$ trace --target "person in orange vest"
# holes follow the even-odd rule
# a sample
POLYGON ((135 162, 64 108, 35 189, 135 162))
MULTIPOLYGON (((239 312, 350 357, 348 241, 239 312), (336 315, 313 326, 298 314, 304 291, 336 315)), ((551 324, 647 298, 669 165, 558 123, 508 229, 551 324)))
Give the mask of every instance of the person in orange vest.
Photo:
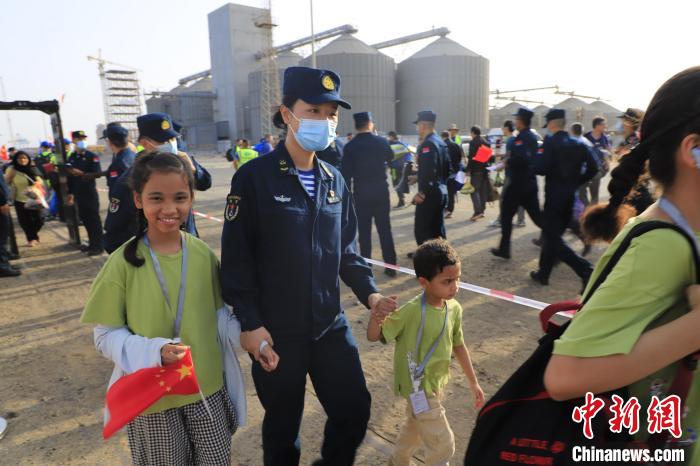
POLYGON ((9 160, 9 158, 6 146, 5 145, 1 145, 3 146, 0 146, 0 159, 3 160, 9 160))

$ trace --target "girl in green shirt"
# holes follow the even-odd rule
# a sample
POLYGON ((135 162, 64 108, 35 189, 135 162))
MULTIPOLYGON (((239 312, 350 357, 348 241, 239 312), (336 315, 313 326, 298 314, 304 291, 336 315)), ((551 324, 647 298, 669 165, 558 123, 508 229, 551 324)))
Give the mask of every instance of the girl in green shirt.
MULTIPOLYGON (((584 396, 587 392, 600 393, 624 387, 641 403, 637 440, 644 441, 649 437, 646 412, 653 395, 662 401, 667 395, 679 361, 685 356, 700 350, 700 294, 691 246, 680 234, 668 228, 644 234, 634 239, 611 273, 576 316, 555 346, 544 379, 547 390, 554 399, 565 400, 584 396)), ((610 248, 602 257, 589 281, 591 285, 633 225, 643 221, 659 220, 677 224, 697 240, 700 227, 700 67, 694 67, 675 75, 659 88, 651 102, 641 125, 641 143, 623 158, 611 175, 609 204, 592 207, 584 214, 583 227, 589 238, 612 241, 610 248), (663 197, 625 227, 634 210, 624 204, 647 164, 651 175, 663 190, 663 197)), ((681 437, 672 439, 671 448, 685 447, 685 465, 700 465, 700 454, 696 446, 697 433, 700 428, 700 378, 696 373, 684 403, 681 437)))
POLYGON ((217 310, 223 306, 219 282, 219 264, 213 252, 199 239, 180 230, 192 207, 194 183, 192 173, 176 155, 153 152, 138 158, 133 168, 130 180, 141 225, 136 236, 112 254, 94 281, 81 320, 96 324, 95 343, 99 352, 116 362, 110 385, 121 376, 143 368, 173 364, 184 357, 186 349, 190 348, 198 381, 206 403, 197 395, 165 395, 127 425, 128 440, 134 464, 187 465, 191 464, 230 465, 231 436, 237 427, 236 412, 224 386, 222 356, 217 337, 217 310))

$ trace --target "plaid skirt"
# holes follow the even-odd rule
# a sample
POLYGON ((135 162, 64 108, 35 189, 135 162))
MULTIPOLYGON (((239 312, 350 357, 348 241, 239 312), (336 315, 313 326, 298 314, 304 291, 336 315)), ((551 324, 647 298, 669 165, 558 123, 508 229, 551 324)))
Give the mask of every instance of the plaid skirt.
POLYGON ((166 410, 162 412, 139 416, 127 425, 127 435, 133 463, 138 466, 142 466, 230 465, 231 437, 238 427, 235 411, 226 389, 222 389, 205 398, 213 416, 213 422, 202 400, 185 406, 166 410))

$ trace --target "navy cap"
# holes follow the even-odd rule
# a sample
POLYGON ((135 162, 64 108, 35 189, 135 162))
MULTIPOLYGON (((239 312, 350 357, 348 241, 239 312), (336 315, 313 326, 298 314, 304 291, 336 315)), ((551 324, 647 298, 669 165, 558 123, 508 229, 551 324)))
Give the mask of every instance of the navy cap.
POLYGON ((525 107, 520 107, 517 111, 517 112, 512 115, 520 118, 524 120, 531 121, 532 117, 533 117, 534 113, 533 111, 525 107))
POLYGON ((283 91, 284 96, 295 96, 308 103, 313 104, 321 104, 327 102, 336 102, 341 106, 347 109, 351 109, 351 105, 340 97, 340 93, 341 81, 339 76, 332 71, 305 67, 290 67, 285 70, 284 76, 283 91))
POLYGON ((431 110, 424 110, 418 112, 416 121, 413 122, 413 124, 416 124, 422 121, 430 122, 435 123, 437 118, 437 117, 436 113, 431 110))
POLYGON ((356 126, 362 125, 367 123, 373 121, 371 112, 359 112, 353 114, 353 118, 356 126))
POLYGON ((146 137, 158 142, 163 143, 171 139, 179 136, 179 134, 174 130, 172 121, 169 115, 165 113, 151 113, 142 115, 137 118, 137 124, 139 131, 139 137, 146 137))
POLYGON ((87 136, 84 131, 80 130, 76 130, 78 131, 72 131, 71 136, 72 139, 81 138, 87 138, 87 136))
POLYGON ((118 123, 109 123, 103 131, 103 136, 99 139, 112 138, 117 138, 121 139, 128 136, 128 129, 123 127, 118 123))
MULTIPOLYGON (((562 109, 552 108, 545 115, 545 119, 548 124, 551 120, 560 119, 565 119, 565 110, 562 109)), ((547 124, 546 123, 542 128, 546 128, 547 124)))
POLYGON ((40 143, 40 147, 53 147, 53 143, 52 145, 49 141, 43 141, 40 143))

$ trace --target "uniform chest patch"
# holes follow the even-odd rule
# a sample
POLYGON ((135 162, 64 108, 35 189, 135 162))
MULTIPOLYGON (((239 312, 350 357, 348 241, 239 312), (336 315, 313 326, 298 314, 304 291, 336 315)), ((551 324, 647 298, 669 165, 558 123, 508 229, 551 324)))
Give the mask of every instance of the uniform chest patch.
POLYGON ((280 195, 272 197, 278 202, 283 203, 287 203, 291 201, 291 197, 288 197, 283 195, 280 195))
POLYGON ((239 205, 242 197, 235 195, 228 195, 224 215, 225 221, 233 221, 237 217, 239 210, 239 205))
POLYGON ((333 204, 337 203, 341 201, 341 198, 336 195, 335 191, 331 190, 328 193, 327 200, 328 204, 333 204))
POLYGON ((515 143, 516 146, 521 146, 523 143, 524 142, 520 140, 516 140, 515 143))
POLYGON ((117 213, 120 207, 120 200, 116 198, 111 198, 110 201, 109 208, 109 212, 115 214, 113 213, 117 213))
POLYGON ((423 147, 422 149, 422 153, 428 153, 430 152, 430 148, 428 147, 423 147))

